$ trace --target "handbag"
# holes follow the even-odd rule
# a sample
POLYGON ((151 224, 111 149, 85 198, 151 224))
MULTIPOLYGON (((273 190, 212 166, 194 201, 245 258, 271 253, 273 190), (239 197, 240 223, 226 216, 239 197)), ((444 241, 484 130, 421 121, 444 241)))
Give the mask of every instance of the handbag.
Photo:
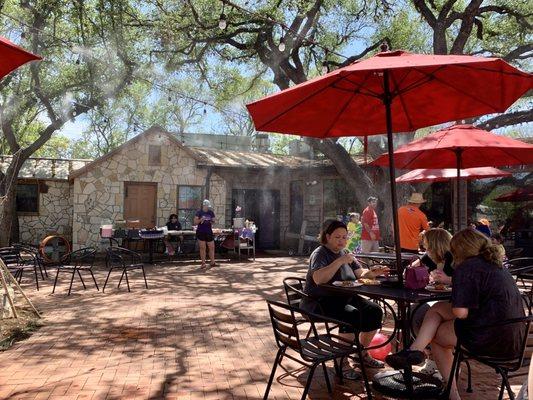
POLYGON ((410 265, 418 258, 414 258, 411 262, 409 267, 405 271, 405 286, 407 289, 416 290, 425 288, 429 283, 429 273, 427 269, 424 265, 421 265, 414 267, 410 265))

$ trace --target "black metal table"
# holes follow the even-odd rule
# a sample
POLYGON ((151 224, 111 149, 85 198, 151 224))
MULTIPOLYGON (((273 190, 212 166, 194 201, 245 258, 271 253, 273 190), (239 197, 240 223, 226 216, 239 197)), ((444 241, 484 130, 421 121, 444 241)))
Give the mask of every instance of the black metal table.
MULTIPOLYGON (((364 285, 356 287, 346 287, 329 285, 321 285, 332 292, 348 295, 361 295, 376 300, 389 300, 397 302, 398 313, 393 315, 395 322, 395 328, 390 338, 400 331, 403 348, 408 348, 410 344, 411 315, 415 313, 411 311, 411 305, 420 305, 432 301, 450 300, 452 292, 431 292, 424 289, 420 290, 412 290, 401 287, 394 287, 379 285, 364 285)), ((396 398, 432 398, 442 390, 442 383, 438 380, 429 376, 413 372, 410 366, 402 371, 387 371, 374 377, 373 382, 374 389, 388 396, 396 398)), ((384 277, 377 280, 385 281, 384 277)))
POLYGON ((388 287, 380 285, 364 285, 356 287, 341 287, 328 284, 322 286, 333 292, 342 293, 349 295, 361 295, 372 299, 396 301, 398 307, 398 311, 397 315, 393 315, 398 330, 401 334, 403 347, 406 348, 410 345, 410 324, 411 316, 410 306, 414 304, 419 304, 434 301, 448 300, 451 299, 451 292, 444 292, 440 293, 430 292, 424 289, 415 291, 401 287, 388 287))

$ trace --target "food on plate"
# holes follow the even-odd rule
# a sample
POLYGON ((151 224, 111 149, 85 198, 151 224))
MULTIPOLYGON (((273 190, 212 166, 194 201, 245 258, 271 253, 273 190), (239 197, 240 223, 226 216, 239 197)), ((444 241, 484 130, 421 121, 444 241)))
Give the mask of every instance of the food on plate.
POLYGON ((435 290, 446 290, 447 288, 445 284, 439 283, 437 284, 435 284, 434 287, 435 290))
POLYGON ((365 285, 379 285, 380 283, 378 280, 366 278, 361 278, 357 280, 359 281, 358 282, 362 283, 365 285))

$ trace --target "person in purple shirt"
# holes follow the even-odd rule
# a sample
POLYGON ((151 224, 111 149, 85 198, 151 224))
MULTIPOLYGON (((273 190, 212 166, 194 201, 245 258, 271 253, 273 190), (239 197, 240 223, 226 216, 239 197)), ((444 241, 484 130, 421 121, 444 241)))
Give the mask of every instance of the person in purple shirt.
POLYGON ((196 212, 194 219, 194 224, 197 225, 196 234, 199 244, 200 255, 202 263, 201 268, 206 268, 206 245, 209 252, 210 264, 211 268, 215 266, 215 252, 214 237, 212 229, 212 224, 215 223, 215 215, 211 208, 211 204, 209 200, 205 199, 202 204, 202 208, 196 212))

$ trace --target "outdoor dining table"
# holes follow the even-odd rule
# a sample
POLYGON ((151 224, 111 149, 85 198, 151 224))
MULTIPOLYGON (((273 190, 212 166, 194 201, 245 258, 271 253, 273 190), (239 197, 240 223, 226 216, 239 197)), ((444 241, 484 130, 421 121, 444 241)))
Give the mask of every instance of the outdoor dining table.
MULTIPOLYGON (((445 301, 451 299, 451 292, 431 292, 427 290, 413 290, 402 287, 391 287, 382 285, 385 278, 376 278, 381 281, 381 285, 365 285, 354 287, 335 286, 331 284, 321 285, 331 291, 348 295, 361 295, 371 299, 384 301, 388 300, 396 302, 398 313, 392 313, 394 320, 395 328, 389 340, 393 340, 392 336, 399 332, 403 348, 408 348, 411 341, 411 317, 419 306, 430 301, 445 301), (412 305, 416 305, 414 309, 410 310, 412 305)), ((415 392, 419 395, 426 394, 430 398, 441 391, 442 383, 431 376, 413 372, 409 367, 402 371, 387 371, 374 375, 373 382, 374 388, 382 393, 393 397, 414 398, 415 392)))
MULTIPOLYGON (((451 299, 451 292, 431 292, 425 289, 419 290, 413 290, 402 287, 390 287, 382 285, 365 285, 354 287, 350 287, 336 286, 331 284, 321 285, 333 292, 349 295, 360 295, 377 300, 388 300, 396 302, 398 311, 397 314, 393 314, 394 321, 401 338, 403 348, 408 348, 410 344, 410 336, 411 317, 414 313, 410 310, 412 305, 418 306, 424 303, 451 299)), ((377 278, 381 281, 383 279, 377 278)))

